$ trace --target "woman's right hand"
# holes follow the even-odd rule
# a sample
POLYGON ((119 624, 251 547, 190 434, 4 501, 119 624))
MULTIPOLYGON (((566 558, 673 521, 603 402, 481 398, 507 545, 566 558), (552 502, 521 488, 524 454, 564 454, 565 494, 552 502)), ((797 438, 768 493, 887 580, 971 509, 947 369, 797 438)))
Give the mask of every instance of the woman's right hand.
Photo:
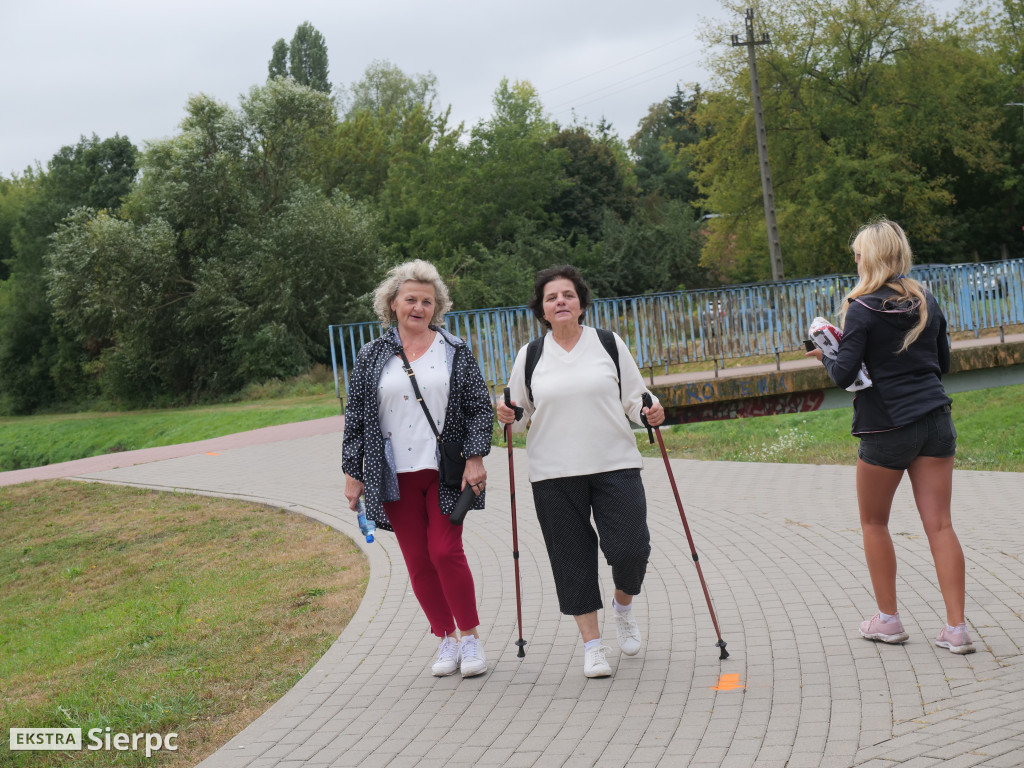
MULTIPOLYGON (((515 411, 506 405, 503 399, 499 399, 496 406, 496 416, 498 421, 503 424, 512 424, 515 420, 515 411)), ((515 405, 515 401, 511 401, 513 406, 515 405)))
POLYGON ((357 505, 359 498, 364 494, 364 483, 346 474, 345 477, 345 496, 349 502, 350 509, 354 511, 357 510, 357 505))

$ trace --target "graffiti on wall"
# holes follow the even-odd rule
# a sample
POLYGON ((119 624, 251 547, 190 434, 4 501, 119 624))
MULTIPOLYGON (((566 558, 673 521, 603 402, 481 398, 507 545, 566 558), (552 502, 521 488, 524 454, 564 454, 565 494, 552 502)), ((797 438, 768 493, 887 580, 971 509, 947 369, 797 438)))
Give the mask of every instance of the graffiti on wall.
POLYGON ((744 398, 754 398, 791 392, 786 376, 781 373, 761 376, 716 380, 709 380, 677 385, 673 389, 672 397, 673 405, 683 406, 744 398))
POLYGON ((740 400, 718 401, 689 406, 666 408, 666 424, 680 424, 729 419, 815 411, 822 407, 825 397, 824 390, 810 390, 801 392, 749 398, 740 400))

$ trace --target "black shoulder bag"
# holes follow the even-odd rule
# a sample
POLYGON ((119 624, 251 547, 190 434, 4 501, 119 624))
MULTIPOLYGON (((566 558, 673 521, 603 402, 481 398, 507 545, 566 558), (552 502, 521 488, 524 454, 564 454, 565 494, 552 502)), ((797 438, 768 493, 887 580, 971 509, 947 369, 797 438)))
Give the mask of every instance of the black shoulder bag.
POLYGON ((402 347, 398 347, 405 372, 410 379, 416 398, 420 405, 436 438, 439 447, 440 457, 439 478, 440 482, 452 488, 459 489, 461 485, 466 463, 466 459, 462 452, 461 446, 455 443, 442 441, 440 434, 420 392, 414 373, 402 347))

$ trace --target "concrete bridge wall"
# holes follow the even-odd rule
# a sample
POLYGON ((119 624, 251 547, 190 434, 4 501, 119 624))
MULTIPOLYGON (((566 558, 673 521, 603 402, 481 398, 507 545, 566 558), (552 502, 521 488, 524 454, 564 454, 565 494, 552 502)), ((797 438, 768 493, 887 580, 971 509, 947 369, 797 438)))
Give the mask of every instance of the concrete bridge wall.
MULTIPOLYGON (((666 408, 668 424, 675 424, 811 411, 850 406, 854 395, 834 386, 823 366, 811 359, 740 369, 735 372, 719 371, 718 377, 705 373, 656 377, 652 389, 666 408)), ((1024 383, 1024 336, 997 343, 988 338, 954 343, 951 356, 951 371, 943 380, 948 392, 955 392, 1024 383)))

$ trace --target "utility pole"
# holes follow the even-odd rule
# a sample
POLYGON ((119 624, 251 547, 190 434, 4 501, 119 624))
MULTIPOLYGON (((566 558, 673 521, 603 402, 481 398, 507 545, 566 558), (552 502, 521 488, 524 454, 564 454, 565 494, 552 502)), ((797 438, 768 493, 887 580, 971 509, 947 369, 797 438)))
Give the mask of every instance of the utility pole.
POLYGON ((765 32, 760 39, 755 40, 753 24, 754 14, 753 8, 748 8, 745 15, 746 40, 742 42, 737 34, 731 36, 733 46, 747 46, 752 88, 752 96, 756 128, 756 136, 767 230, 768 232, 772 278, 774 282, 784 279, 784 273, 776 218, 772 183, 770 173, 768 152, 760 89, 756 63, 755 46, 770 43, 769 35, 765 32))

